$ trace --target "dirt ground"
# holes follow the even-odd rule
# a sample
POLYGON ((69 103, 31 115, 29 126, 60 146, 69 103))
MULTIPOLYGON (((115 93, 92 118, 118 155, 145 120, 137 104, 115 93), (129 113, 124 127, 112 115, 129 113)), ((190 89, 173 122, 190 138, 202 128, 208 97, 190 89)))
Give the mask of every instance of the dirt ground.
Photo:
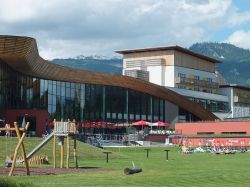
MULTIPOLYGON (((70 168, 51 168, 31 167, 30 170, 30 175, 55 175, 69 173, 80 173, 94 171, 104 171, 108 169, 93 167, 88 167, 70 168)), ((13 174, 13 176, 24 176, 26 175, 26 171, 25 167, 21 167, 23 168, 15 168, 13 174)), ((8 176, 10 169, 11 168, 0 168, 0 176, 8 176)))

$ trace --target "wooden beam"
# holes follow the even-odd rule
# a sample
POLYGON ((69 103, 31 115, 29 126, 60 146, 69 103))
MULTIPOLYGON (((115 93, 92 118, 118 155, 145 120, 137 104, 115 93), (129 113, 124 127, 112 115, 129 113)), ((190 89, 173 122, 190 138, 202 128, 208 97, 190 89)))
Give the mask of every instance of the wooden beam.
POLYGON ((29 123, 27 123, 24 129, 24 131, 15 149, 14 156, 12 163, 12 165, 11 169, 9 173, 9 176, 12 176, 13 174, 14 169, 15 167, 17 155, 19 149, 26 135, 28 127, 29 127, 29 123))
POLYGON ((67 156, 66 160, 67 158, 66 168, 69 168, 69 164, 70 154, 70 137, 68 133, 67 138, 67 156))
MULTIPOLYGON (((26 169, 27 176, 28 175, 30 175, 29 166, 28 161, 26 157, 26 153, 23 141, 21 144, 22 148, 23 156, 26 169)), ((20 132, 18 127, 17 122, 14 122, 14 124, 16 131, 17 136, 20 141, 21 137, 20 132)), ((26 125, 30 123, 28 121, 26 125)))
POLYGON ((53 142, 53 168, 56 168, 56 136, 54 133, 53 142))
POLYGON ((67 158, 66 164, 66 168, 69 168, 69 164, 70 154, 70 134, 69 136, 70 132, 70 122, 68 119, 67 133, 67 151, 66 160, 67 158))
POLYGON ((64 142, 63 141, 64 137, 62 137, 61 146, 60 144, 60 148, 61 156, 60 154, 61 158, 61 162, 60 167, 63 168, 64 166, 64 142))
POLYGON ((74 155, 75 167, 78 168, 77 153, 77 141, 76 143, 77 137, 76 124, 75 122, 74 129, 74 155))
MULTIPOLYGON (((0 128, 0 131, 15 131, 17 129, 13 128, 0 128)), ((24 128, 19 128, 19 131, 24 131, 24 128)))

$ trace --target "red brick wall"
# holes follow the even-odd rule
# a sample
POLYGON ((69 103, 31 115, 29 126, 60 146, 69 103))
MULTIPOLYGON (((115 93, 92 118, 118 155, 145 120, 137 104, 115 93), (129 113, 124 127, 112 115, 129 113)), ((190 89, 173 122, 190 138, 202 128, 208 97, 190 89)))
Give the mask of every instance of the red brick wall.
POLYGON ((250 121, 230 121, 224 122, 226 121, 222 122, 204 122, 184 123, 176 123, 175 128, 176 132, 178 132, 185 135, 196 135, 199 133, 206 133, 210 132, 216 134, 221 134, 224 132, 246 132, 246 134, 250 134, 250 121))
POLYGON ((36 136, 42 136, 42 135, 45 131, 46 118, 47 119, 49 123, 50 116, 48 112, 46 111, 48 110, 42 110, 34 109, 30 110, 16 109, 9 109, 7 110, 1 110, 0 113, 0 118, 5 118, 5 120, 13 126, 14 122, 16 121, 17 117, 22 116, 26 115, 24 114, 29 114, 26 116, 30 117, 34 117, 36 120, 36 136))
POLYGON ((156 142, 165 143, 165 139, 169 136, 167 135, 165 135, 161 134, 163 135, 159 134, 151 134, 147 135, 144 139, 145 141, 149 141, 156 142))

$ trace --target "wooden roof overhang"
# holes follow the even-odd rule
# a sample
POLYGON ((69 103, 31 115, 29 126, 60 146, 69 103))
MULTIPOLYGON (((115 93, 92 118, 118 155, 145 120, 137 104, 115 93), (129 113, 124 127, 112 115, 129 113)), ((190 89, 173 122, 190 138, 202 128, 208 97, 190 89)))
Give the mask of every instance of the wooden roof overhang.
POLYGON ((206 111, 203 107, 196 103, 187 99, 183 96, 178 94, 175 92, 163 87, 138 79, 126 76, 88 71, 76 69, 71 68, 51 63, 48 61, 40 57, 38 52, 37 45, 35 39, 29 37, 13 36, 7 36, 3 35, 5 36, 0 36, 0 58, 3 62, 7 64, 16 71, 27 75, 43 79, 51 80, 55 80, 79 83, 94 84, 114 86, 120 87, 137 91, 155 96, 166 100, 190 112, 202 120, 213 120, 218 119, 213 113, 206 111))

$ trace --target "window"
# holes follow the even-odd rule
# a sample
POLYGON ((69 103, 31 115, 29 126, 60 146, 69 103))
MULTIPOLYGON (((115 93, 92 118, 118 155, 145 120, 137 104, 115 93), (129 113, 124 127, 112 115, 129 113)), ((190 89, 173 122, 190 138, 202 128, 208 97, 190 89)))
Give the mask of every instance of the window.
POLYGON ((197 86, 195 86, 194 89, 194 91, 200 91, 199 87, 197 86))
POLYGON ((212 83, 212 78, 207 78, 207 82, 212 83))
POLYGON ((186 75, 182 73, 178 73, 178 77, 185 78, 186 78, 186 75))
POLYGON ((200 77, 196 75, 194 77, 195 80, 200 80, 200 77))
POLYGON ((186 86, 180 85, 178 85, 178 88, 182 89, 186 89, 186 86))

